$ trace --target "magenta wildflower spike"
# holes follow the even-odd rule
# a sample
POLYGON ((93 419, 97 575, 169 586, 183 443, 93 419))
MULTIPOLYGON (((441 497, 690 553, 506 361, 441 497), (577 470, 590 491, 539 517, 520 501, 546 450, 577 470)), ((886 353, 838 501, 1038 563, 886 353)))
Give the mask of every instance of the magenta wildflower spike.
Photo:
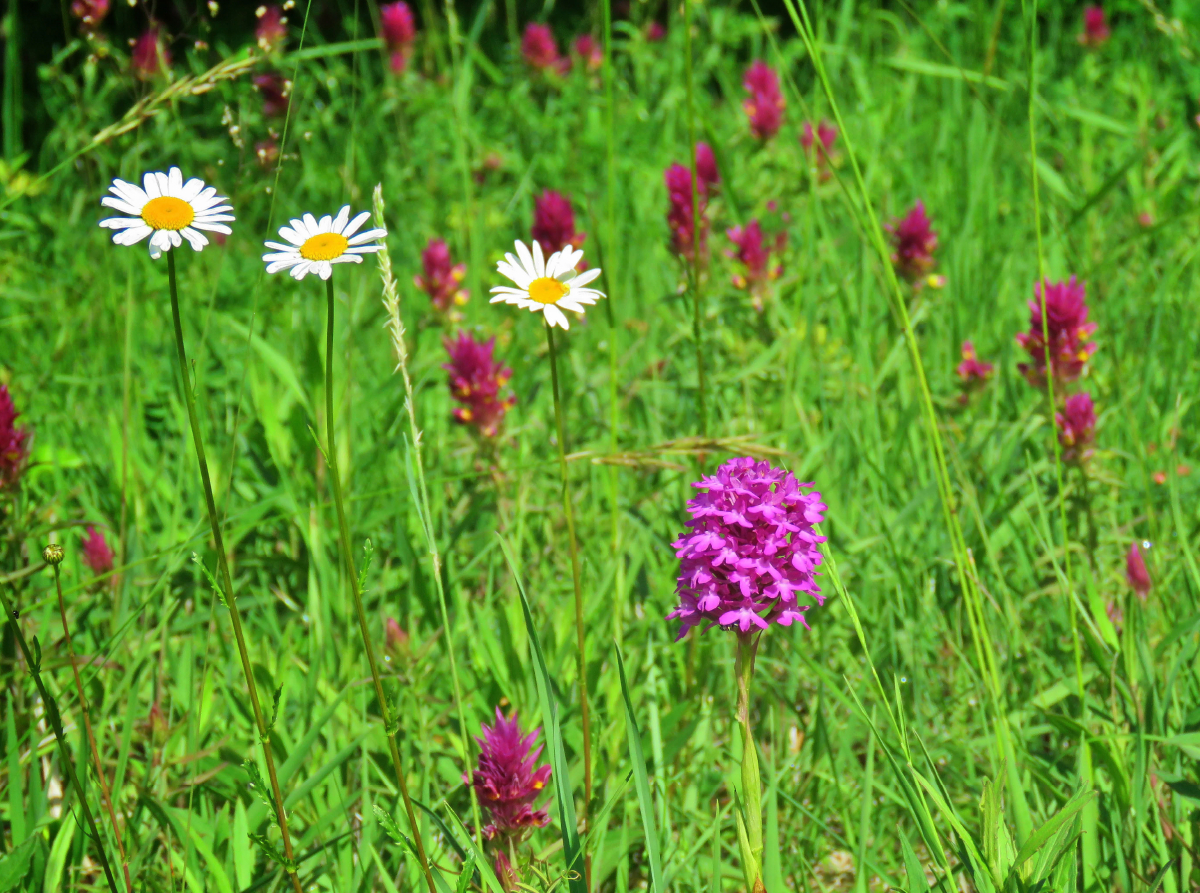
POLYGON ((558 191, 548 189, 535 199, 534 220, 531 231, 532 238, 538 242, 546 257, 569 246, 576 248, 581 247, 587 235, 576 231, 574 214, 569 198, 558 191))
POLYGON ((168 48, 163 42, 160 29, 157 23, 152 23, 148 29, 134 41, 131 53, 130 66, 135 76, 142 80, 148 80, 171 66, 172 60, 168 48))
POLYGON ((522 55, 528 65, 536 70, 544 72, 554 71, 561 74, 570 69, 570 60, 561 56, 555 39, 548 25, 530 22, 527 26, 522 38, 521 49, 522 55))
POLYGON ((797 596, 802 593, 823 605, 824 598, 814 580, 822 560, 818 545, 826 539, 815 532, 813 525, 823 521, 825 507, 818 492, 802 492, 813 484, 800 484, 791 473, 745 456, 724 463, 715 474, 692 485, 702 492, 688 503, 689 531, 673 544, 682 563, 676 589, 680 602, 667 618, 681 620, 680 638, 701 622, 745 632, 798 621, 808 627, 804 614, 811 605, 799 603, 797 596))
POLYGON ((497 435, 506 413, 516 402, 515 395, 500 397, 500 392, 511 378, 512 372, 493 358, 495 338, 481 343, 466 332, 460 332, 456 341, 445 339, 444 344, 451 361, 442 367, 449 373, 449 383, 452 397, 462 405, 454 410, 454 417, 459 423, 473 426, 482 437, 491 438, 497 435))
POLYGON ((16 410, 6 385, 0 383, 0 490, 6 489, 19 481, 28 459, 30 431, 26 428, 17 425, 16 420, 21 414, 16 410))
POLYGON ((86 35, 93 34, 110 11, 110 0, 72 0, 70 9, 73 16, 81 21, 81 31, 86 35))
POLYGON ((892 235, 893 249, 892 262, 897 272, 910 282, 914 282, 929 273, 937 263, 933 255, 938 243, 936 231, 932 229, 931 220, 926 212, 922 201, 918 200, 906 216, 892 221, 884 227, 892 235))
POLYGON ((755 309, 761 311, 763 307, 763 295, 768 284, 779 277, 783 270, 782 264, 771 265, 771 251, 781 252, 786 245, 786 233, 781 232, 768 242, 757 219, 751 221, 744 227, 732 227, 725 233, 738 249, 726 253, 743 264, 744 273, 733 276, 733 283, 737 288, 747 290, 753 297, 755 309))
POLYGON ((549 818, 546 811, 532 808, 551 774, 550 765, 535 766, 543 748, 535 745, 540 729, 522 736, 516 712, 507 721, 497 706, 494 726, 482 725, 483 735, 476 739, 481 749, 478 767, 470 778, 464 777, 464 783, 474 786, 480 802, 489 812, 491 821, 483 830, 487 840, 503 837, 503 843, 521 841, 530 829, 547 825, 549 818))
POLYGON ((453 307, 464 305, 468 300, 468 293, 461 285, 465 277, 466 267, 463 263, 453 264, 449 247, 443 239, 430 239, 422 253, 422 274, 414 276, 414 284, 428 295, 434 307, 441 313, 451 313, 453 307))
MULTIPOLYGON (((676 255, 691 260, 695 248, 692 182, 691 169, 679 164, 672 164, 665 172, 664 177, 668 192, 669 205, 667 220, 671 233, 671 249, 676 255)), ((699 178, 695 197, 700 219, 699 244, 701 260, 707 255, 708 220, 705 213, 707 204, 703 178, 699 178)))
POLYGON ((1062 456, 1064 462, 1082 463, 1089 459, 1093 452, 1092 446, 1095 436, 1096 417, 1093 402, 1088 393, 1083 392, 1070 396, 1066 401, 1064 411, 1055 415, 1055 421, 1058 428, 1059 441, 1064 450, 1062 456))
POLYGON ((1142 601, 1145 601, 1152 586, 1152 582, 1144 558, 1143 551, 1147 545, 1134 541, 1126 555, 1126 579, 1130 586, 1142 601))
POLYGON ((778 74, 762 60, 755 60, 747 70, 744 76, 743 85, 749 95, 744 102, 743 107, 748 117, 752 134, 761 141, 775 136, 782 124, 785 101, 780 89, 778 74))
POLYGON ((1083 21, 1084 31, 1078 35, 1079 42, 1085 46, 1096 48, 1107 42, 1110 37, 1110 31, 1104 10, 1100 6, 1092 5, 1084 8, 1083 13, 1083 21))
POLYGON ((281 74, 277 73, 266 73, 253 76, 252 83, 263 99, 263 114, 268 117, 280 117, 286 114, 290 101, 291 81, 281 74))
POLYGON ((383 39, 390 54, 389 67, 394 74, 399 74, 406 70, 416 36, 416 27, 413 12, 407 3, 402 0, 380 6, 381 30, 383 39))
POLYGON ((1045 383, 1046 365, 1046 341, 1043 334, 1042 304, 1043 296, 1046 307, 1046 333, 1049 337, 1050 372, 1058 382, 1070 382, 1079 378, 1097 347, 1095 343, 1085 340, 1096 331, 1096 324, 1087 321, 1089 309, 1086 302, 1085 285, 1072 276, 1067 282, 1052 283, 1048 280, 1035 286, 1035 299, 1028 301, 1031 313, 1029 331, 1017 335, 1017 342, 1030 356, 1032 363, 1019 365, 1018 368, 1031 384, 1041 387, 1045 383))
POLYGON ((87 528, 87 534, 82 541, 82 560, 96 576, 107 573, 114 568, 114 552, 108 544, 103 534, 90 524, 87 528))
POLYGON ((591 34, 584 34, 579 36, 572 42, 572 50, 580 59, 586 71, 597 71, 603 66, 603 50, 601 44, 591 34))
POLYGON ((971 394, 981 389, 992 376, 994 371, 994 364, 979 360, 973 344, 969 339, 961 344, 961 361, 955 369, 960 381, 961 392, 959 398, 960 404, 966 404, 969 400, 971 394))
POLYGON ((697 142, 695 150, 696 169, 699 187, 706 195, 715 191, 720 181, 719 173, 712 148, 706 142, 697 142))

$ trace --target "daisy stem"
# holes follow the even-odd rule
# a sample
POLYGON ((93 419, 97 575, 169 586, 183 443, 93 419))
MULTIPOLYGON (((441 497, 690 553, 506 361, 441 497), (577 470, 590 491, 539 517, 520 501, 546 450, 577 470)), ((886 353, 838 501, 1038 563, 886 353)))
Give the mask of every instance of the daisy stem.
POLYGON ((265 721, 244 636, 241 618, 234 594, 216 505, 189 373, 180 315, 174 250, 167 250, 169 289, 181 385, 188 414, 193 443, 199 467, 221 583, 234 632, 236 643, 267 768, 277 823, 280 829, 285 855, 285 865, 295 893, 303 893, 297 874, 290 835, 271 745, 270 728, 265 721))
POLYGON ((735 665, 737 684, 736 719, 742 730, 742 758, 741 769, 742 801, 736 815, 739 842, 747 893, 764 893, 761 864, 764 847, 762 829, 761 800, 761 784, 757 753, 750 722, 749 696, 759 635, 753 632, 739 632, 735 665))
POLYGON ((585 797, 579 818, 586 830, 588 810, 592 797, 592 773, 590 723, 586 669, 584 611, 580 568, 570 487, 568 464, 566 458, 565 428, 560 391, 554 328, 547 321, 546 326, 556 423, 561 480, 562 503, 566 520, 573 582, 576 620, 578 669, 582 719, 585 797))
POLYGON ((96 845, 96 853, 104 872, 111 893, 119 893, 118 888, 75 768, 56 704, 43 682, 40 670, 41 648, 35 635, 34 641, 36 657, 30 650, 14 611, 0 586, 0 604, 22 652, 30 675, 34 681, 59 748, 62 767, 66 773, 78 800, 83 817, 82 825, 86 836, 93 837, 96 845))
POLYGON ((125 883, 129 893, 133 891, 125 849, 93 730, 68 624, 64 599, 61 584, 59 566, 56 561, 53 566, 58 603, 68 657, 73 673, 76 690, 88 740, 93 763, 101 791, 103 803, 109 816, 120 857, 125 883))
POLYGON ((326 279, 327 303, 326 371, 325 384, 326 408, 326 433, 325 456, 334 497, 339 527, 342 558, 349 580, 361 636, 367 656, 376 695, 387 737, 390 756, 401 793, 420 864, 431 893, 438 893, 424 848, 401 760, 397 743, 398 723, 393 722, 385 695, 368 625, 352 553, 350 533, 346 517, 336 455, 333 388, 333 369, 335 302, 332 278, 326 279))
POLYGON ((684 0, 685 63, 687 106, 687 122, 690 159, 692 222, 692 257, 689 265, 693 303, 693 334, 695 343, 698 389, 698 406, 700 434, 706 437, 708 432, 706 397, 705 365, 704 361, 700 269, 700 244, 701 210, 699 206, 694 110, 693 61, 691 34, 691 0, 684 0))

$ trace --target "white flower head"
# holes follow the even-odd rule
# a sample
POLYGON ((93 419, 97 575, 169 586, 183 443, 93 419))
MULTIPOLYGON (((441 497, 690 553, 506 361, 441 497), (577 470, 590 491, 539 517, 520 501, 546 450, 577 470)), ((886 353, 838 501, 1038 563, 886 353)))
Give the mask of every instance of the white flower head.
POLYGON ((518 287, 498 286, 491 289, 491 303, 503 302, 536 312, 542 312, 548 325, 569 329, 569 323, 562 308, 584 315, 586 306, 606 296, 598 290, 585 287, 600 275, 601 269, 591 269, 576 275, 575 270, 583 255, 582 251, 569 245, 545 260, 540 246, 535 240, 529 248, 518 239, 515 243, 516 256, 510 253, 497 266, 498 271, 518 287))
POLYGON ((377 228, 358 233, 359 228, 369 219, 371 213, 365 211, 350 219, 350 205, 345 205, 335 217, 327 215, 318 220, 309 213, 291 221, 279 230, 280 236, 290 244, 267 241, 264 245, 276 251, 263 255, 262 260, 267 263, 266 272, 272 274, 288 268, 293 278, 300 280, 310 272, 316 272, 324 281, 332 277, 332 264, 349 262, 362 263, 362 254, 378 252, 381 245, 371 243, 387 236, 386 230, 377 228))
POLYGON ((108 190, 113 194, 102 198, 101 205, 132 216, 110 218, 100 221, 100 227, 117 230, 112 241, 120 245, 133 245, 150 236, 149 249, 152 258, 157 259, 166 251, 180 246, 185 238, 196 252, 208 245, 208 239, 200 230, 231 234, 231 229, 225 224, 235 219, 225 197, 216 195, 216 189, 195 178, 184 181, 179 167, 171 167, 167 173, 151 172, 144 174, 142 187, 116 178, 108 190))

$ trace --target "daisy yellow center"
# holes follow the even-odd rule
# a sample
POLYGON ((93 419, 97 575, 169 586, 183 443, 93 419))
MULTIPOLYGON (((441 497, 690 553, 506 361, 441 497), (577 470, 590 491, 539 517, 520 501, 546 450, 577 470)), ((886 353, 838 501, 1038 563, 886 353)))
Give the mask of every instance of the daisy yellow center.
POLYGON ((299 252, 304 259, 311 261, 329 261, 339 257, 343 254, 348 246, 348 240, 339 233, 323 233, 308 238, 300 248, 299 252))
POLYGON ((192 206, 185 200, 172 196, 160 196, 149 200, 142 209, 141 216, 147 225, 156 230, 178 231, 190 225, 195 218, 195 212, 192 206))
POLYGON ((543 304, 554 304, 569 292, 569 288, 557 279, 549 277, 542 277, 532 281, 529 286, 529 295, 531 300, 543 304))

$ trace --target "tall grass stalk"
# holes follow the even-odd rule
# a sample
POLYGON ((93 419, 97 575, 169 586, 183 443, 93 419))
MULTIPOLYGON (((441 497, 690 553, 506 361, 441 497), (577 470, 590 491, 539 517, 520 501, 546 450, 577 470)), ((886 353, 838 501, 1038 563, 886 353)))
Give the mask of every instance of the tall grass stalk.
POLYGON ((577 656, 582 720, 585 797, 579 818, 586 829, 588 812, 592 797, 592 771, 590 714, 586 670, 584 605, 568 463, 566 457, 566 431, 561 399, 554 328, 547 321, 545 325, 549 355, 560 467, 562 504, 567 526, 568 544, 572 572, 577 640, 577 656))
POLYGON ((133 888, 121 831, 113 805, 109 788, 93 730, 90 713, 81 678, 70 632, 61 583, 59 566, 61 562, 62 548, 51 544, 46 550, 57 549, 57 553, 51 553, 60 560, 50 562, 53 568, 58 604, 68 658, 73 674, 78 700, 95 772, 101 790, 102 800, 109 817, 121 861, 122 870, 127 889, 131 893, 133 888))
MULTIPOLYGON (((387 316, 386 326, 397 355, 396 370, 401 373, 406 395, 405 406, 409 421, 411 449, 419 488, 419 509, 443 626, 455 705, 460 727, 461 750, 465 777, 471 777, 471 736, 468 732, 454 646, 454 631, 449 616, 439 548, 433 526, 421 447, 421 434, 415 415, 415 399, 409 370, 405 330, 399 310, 399 297, 388 251, 385 243, 377 255, 383 290, 382 300, 387 316)), ((468 785, 477 844, 482 847, 482 823, 475 786, 468 785)), ((373 191, 373 212, 378 227, 386 229, 381 183, 373 191)))
POLYGON ((332 277, 326 280, 327 304, 327 324, 325 386, 326 408, 326 458, 337 515, 342 558, 352 595, 360 633, 366 653, 376 696, 387 737, 389 753, 405 807, 419 861, 431 893, 438 893, 418 826, 397 742, 399 720, 393 721, 384 690, 361 594, 361 581, 357 574, 353 557, 350 532, 344 507, 344 501, 336 456, 333 378, 334 334, 335 324, 335 297, 332 277))
POLYGON ((285 866, 295 893, 303 893, 297 874, 287 818, 271 745, 271 732, 262 710, 230 574, 201 431, 190 377, 179 308, 175 254, 175 250, 167 251, 169 289, 180 381, 187 410, 194 448, 198 463, 217 560, 220 585, 223 589, 222 600, 229 610, 241 666, 244 674, 272 791, 272 803, 284 846, 285 866))
MULTIPOLYGON (((110 893, 118 893, 118 888, 98 830, 79 780, 55 701, 47 689, 41 675, 41 645, 34 636, 34 650, 30 649, 19 623, 18 615, 0 587, 0 603, 24 658, 29 674, 33 679, 58 746, 62 768, 66 774, 79 802, 85 836, 93 839, 96 855, 101 864, 110 893)), ((43 556, 50 562, 49 546, 43 556)), ((14 784, 14 780, 10 778, 7 783, 14 784)), ((14 840, 12 845, 16 846, 20 842, 14 840)))
POLYGON ((686 111, 689 160, 691 179, 691 197, 693 237, 692 259, 689 265, 693 303, 693 336, 695 344, 697 373, 699 428, 700 436, 708 436, 706 384, 703 335, 702 296, 700 269, 700 228, 701 224, 698 191, 698 177, 696 151, 693 57, 691 23, 691 0, 683 0, 685 43, 685 71, 687 106, 686 111))
POLYGON ((737 648, 735 666, 737 685, 736 719, 742 734, 742 753, 741 770, 742 802, 735 814, 743 871, 747 893, 766 893, 762 877, 762 862, 764 846, 761 801, 761 780, 756 746, 751 725, 749 699, 756 654, 760 633, 737 633, 737 648))
MULTIPOLYGON (((1011 779, 1016 780, 1015 754, 1004 703, 1002 682, 978 584, 957 512, 937 416, 922 359, 902 288, 898 279, 847 128, 832 88, 805 4, 799 0, 784 0, 790 15, 804 43, 837 124, 854 177, 869 238, 877 251, 897 316, 900 321, 918 384, 926 437, 934 460, 936 481, 944 519, 951 541, 959 583, 963 596, 979 669, 989 695, 994 719, 993 727, 1000 758, 1006 764, 1011 779)), ((1019 845, 1032 832, 1032 819, 1020 784, 1011 785, 1019 845)))
MULTIPOLYGON (((616 253, 616 195, 617 187, 614 84, 615 75, 612 56, 612 0, 603 0, 602 7, 603 20, 606 153, 606 226, 604 243, 610 250, 601 265, 604 271, 606 299, 605 303, 609 332, 610 451, 615 454, 619 448, 620 412, 618 380, 620 331, 616 315, 613 284, 615 277, 614 257, 616 253)), ((608 470, 611 507, 611 526, 612 548, 615 565, 613 633, 619 648, 623 640, 625 576, 625 561, 622 551, 619 494, 619 472, 613 464, 608 470)))

